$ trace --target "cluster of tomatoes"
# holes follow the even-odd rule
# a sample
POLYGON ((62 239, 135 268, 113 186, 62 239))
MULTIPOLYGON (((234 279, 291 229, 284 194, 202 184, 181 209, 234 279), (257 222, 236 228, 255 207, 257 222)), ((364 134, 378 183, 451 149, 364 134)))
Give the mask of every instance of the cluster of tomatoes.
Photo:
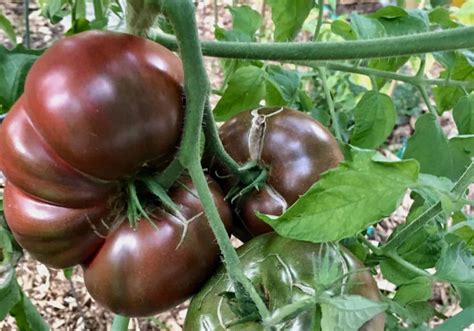
MULTIPOLYGON (((23 95, 10 111, 0 130, 0 166, 7 179, 4 195, 4 209, 7 222, 18 243, 38 260, 51 267, 60 268, 82 265, 87 289, 97 301, 116 313, 131 316, 147 316, 169 309, 198 292, 215 272, 219 260, 220 252, 191 180, 184 175, 167 193, 178 209, 170 209, 145 192, 138 191, 146 212, 133 228, 128 222, 127 203, 129 196, 128 183, 142 173, 157 174, 175 157, 179 145, 184 115, 182 66, 178 57, 160 45, 132 35, 96 31, 83 33, 58 41, 40 57, 29 72, 23 95)), ((239 114, 221 127, 220 136, 227 152, 240 164, 254 162, 269 173, 264 186, 235 200, 232 207, 224 197, 238 179, 227 176, 225 167, 216 163, 210 174, 215 176, 221 187, 210 176, 208 183, 221 218, 227 229, 245 241, 259 235, 239 250, 244 270, 251 269, 252 265, 270 255, 281 255, 280 259, 265 262, 250 278, 255 282, 271 279, 275 282, 260 284, 280 302, 295 297, 279 290, 288 279, 280 274, 289 271, 277 263, 287 264, 299 282, 310 281, 314 253, 319 245, 284 239, 274 234, 258 236, 273 229, 255 217, 255 211, 278 216, 314 183, 322 172, 336 166, 343 159, 337 142, 323 126, 304 113, 284 108, 273 109, 267 108, 239 114)), ((191 306, 188 330, 219 329, 215 312, 221 292, 229 289, 230 283, 220 272, 208 283, 206 293, 198 295, 200 304, 191 306)), ((353 290, 375 299, 379 296, 373 280, 366 271, 355 276, 364 283, 353 290)), ((348 252, 344 250, 344 258, 353 269, 362 265, 348 252)), ((295 325, 306 325, 308 318, 305 314, 295 325)))

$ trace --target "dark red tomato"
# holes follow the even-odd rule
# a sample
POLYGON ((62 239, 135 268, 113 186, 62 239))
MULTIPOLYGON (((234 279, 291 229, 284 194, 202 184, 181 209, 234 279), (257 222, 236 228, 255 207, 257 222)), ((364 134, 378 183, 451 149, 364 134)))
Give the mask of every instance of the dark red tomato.
POLYGON ((36 258, 50 266, 61 268, 81 263, 102 245, 109 225, 123 218, 125 210, 122 183, 145 167, 158 169, 172 157, 179 141, 183 115, 182 87, 183 81, 182 65, 178 57, 160 45, 132 35, 108 32, 91 31, 62 39, 45 52, 34 64, 27 77, 24 95, 19 99, 7 116, 0 131, 0 165, 7 179, 4 204, 6 220, 18 242, 36 258))
MULTIPOLYGON (((105 243, 93 258, 84 266, 84 276, 86 287, 93 298, 106 307, 116 313, 128 316, 146 316, 164 311, 180 303, 199 290, 203 284, 214 272, 219 259, 220 252, 211 229, 207 222, 200 200, 196 197, 197 193, 188 178, 183 183, 188 189, 179 186, 172 189, 169 193, 172 200, 180 207, 181 215, 173 215, 160 208, 150 209, 150 217, 157 228, 144 218, 139 221, 136 232, 127 223, 123 223, 107 237, 105 243)), ((220 189, 215 182, 210 182, 210 188, 222 220, 230 233, 232 213, 220 189)))
MULTIPOLYGON (((238 249, 242 268, 245 274, 252 282, 265 296, 266 303, 271 313, 286 305, 294 303, 315 293, 318 287, 323 285, 319 276, 325 260, 331 262, 331 268, 338 268, 340 275, 351 273, 343 282, 332 288, 332 295, 342 295, 346 294, 359 295, 374 301, 380 301, 381 297, 375 281, 360 261, 347 250, 334 244, 318 244, 292 240, 278 236, 274 233, 268 233, 253 239, 238 249)), ((232 308, 231 303, 222 294, 233 290, 231 280, 226 274, 225 268, 221 266, 216 273, 206 284, 193 299, 188 310, 184 327, 184 331, 225 331, 264 331, 263 325, 256 321, 245 322, 229 327, 224 326, 240 319, 232 308)), ((293 318, 278 325, 275 330, 304 331, 309 330, 320 330, 321 319, 314 306, 309 309, 299 311, 293 318)), ((361 331, 384 331, 384 314, 381 313, 363 325, 361 331)))
MULTIPOLYGON (((251 111, 240 113, 225 123, 220 129, 220 136, 227 152, 240 164, 244 164, 250 161, 254 161, 268 170, 268 177, 266 185, 258 191, 253 191, 237 201, 237 213, 245 229, 237 229, 237 235, 243 239, 248 239, 248 232, 252 236, 272 231, 271 227, 262 221, 255 215, 256 211, 272 215, 279 215, 291 205, 317 181, 322 173, 338 165, 343 156, 336 140, 326 128, 306 114, 298 111, 286 108, 262 108, 251 111)), ((227 182, 223 184, 228 188, 232 183, 227 182)))

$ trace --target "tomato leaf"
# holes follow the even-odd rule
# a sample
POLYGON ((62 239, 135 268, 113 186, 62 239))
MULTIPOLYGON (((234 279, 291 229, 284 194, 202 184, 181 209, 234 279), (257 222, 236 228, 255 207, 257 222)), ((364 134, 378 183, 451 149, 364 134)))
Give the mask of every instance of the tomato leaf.
POLYGON ((331 24, 331 31, 336 34, 340 36, 346 40, 356 40, 357 38, 357 34, 352 27, 347 21, 340 19, 336 20, 334 20, 331 24))
POLYGON ((300 79, 300 77, 297 71, 288 70, 284 69, 280 66, 274 65, 269 65, 267 68, 267 89, 266 102, 267 106, 283 106, 292 105, 295 101, 297 96, 300 79), (273 90, 272 94, 268 93, 273 90))
POLYGON ((361 150, 353 148, 352 153, 352 161, 343 161, 337 168, 324 173, 318 181, 294 204, 284 213, 279 217, 268 215, 258 214, 260 218, 269 224, 281 235, 290 238, 315 242, 321 242, 339 240, 357 234, 368 226, 389 215, 396 209, 407 188, 416 182, 418 175, 419 167, 417 161, 411 160, 392 162, 378 159, 375 155, 375 151, 361 150))
POLYGON ((439 7, 434 9, 429 13, 429 18, 431 23, 435 24, 439 24, 441 27, 445 29, 452 28, 459 26, 459 24, 450 19, 450 13, 447 9, 442 7, 439 7))
POLYGON ((410 282, 403 285, 398 288, 394 300, 403 305, 416 302, 421 302, 426 301, 431 298, 432 294, 432 283, 430 279, 426 277, 417 277, 410 280, 410 282))
POLYGON ((321 331, 356 331, 367 321, 371 319, 378 314, 386 310, 387 306, 385 303, 377 302, 372 301, 364 297, 356 295, 346 295, 330 298, 325 298, 323 303, 321 305, 322 316, 321 323, 321 331))
POLYGON ((246 34, 252 39, 257 31, 260 27, 262 23, 262 18, 260 14, 248 6, 244 5, 237 7, 229 7, 233 20, 233 30, 241 32, 246 34))
POLYGON ((269 0, 268 3, 271 8, 272 14, 272 20, 275 26, 274 39, 277 41, 288 41, 293 40, 302 27, 303 23, 308 16, 315 3, 314 0, 269 0))
MULTIPOLYGON (((467 81, 473 82, 470 88, 467 88, 468 92, 474 90, 474 65, 470 63, 464 54, 458 52, 456 55, 455 65, 451 68, 442 72, 440 76, 442 78, 448 78, 455 80, 467 81)), ((453 86, 439 86, 433 89, 436 103, 440 111, 445 111, 454 107, 462 96, 466 95, 461 88, 453 86)))
POLYGON ((468 307, 455 315, 446 320, 440 325, 432 329, 435 331, 443 331, 462 330, 474 324, 474 307, 468 307))
POLYGON ((12 50, 8 50, 0 46, 0 112, 6 112, 20 96, 23 92, 24 84, 27 73, 36 59, 37 59, 41 51, 26 50, 23 46, 19 46, 12 50))
POLYGON ((15 273, 13 267, 4 272, 2 275, 2 280, 0 286, 0 320, 3 320, 14 306, 21 300, 21 295, 20 290, 16 281, 15 273))
POLYGON ((15 31, 13 26, 6 16, 4 15, 0 15, 0 30, 3 30, 6 35, 10 41, 15 47, 17 43, 16 40, 16 36, 15 31))
POLYGON ((384 37, 386 34, 384 26, 377 20, 360 15, 355 13, 351 15, 351 24, 357 35, 359 39, 371 39, 384 37))
POLYGON ((15 319, 18 327, 20 331, 48 331, 49 328, 45 321, 34 305, 33 305, 28 297, 23 293, 21 293, 21 299, 13 308, 10 313, 15 319))
POLYGON ((368 15, 368 17, 377 18, 385 18, 392 19, 400 17, 406 16, 409 14, 403 8, 389 5, 390 6, 386 6, 379 9, 374 13, 368 15))
POLYGON ((472 95, 461 97, 453 110, 453 116, 457 127, 460 134, 474 134, 474 94, 470 94, 472 95))
POLYGON ((354 132, 351 138, 351 144, 363 148, 375 148, 382 144, 390 134, 392 131, 396 121, 396 113, 394 105, 391 99, 388 95, 373 91, 368 91, 362 98, 357 105, 354 111, 354 115, 355 127, 354 132))
POLYGON ((214 113, 217 121, 224 121, 238 113, 245 110, 256 108, 264 97, 266 91, 265 84, 265 72, 260 68, 253 66, 246 66, 239 69, 233 73, 230 79, 226 90, 214 109, 214 113))

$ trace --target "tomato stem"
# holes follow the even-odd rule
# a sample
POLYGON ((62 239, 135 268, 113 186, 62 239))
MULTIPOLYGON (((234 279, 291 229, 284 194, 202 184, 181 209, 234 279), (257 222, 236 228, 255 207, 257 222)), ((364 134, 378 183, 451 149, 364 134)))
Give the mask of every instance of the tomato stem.
POLYGON ((111 331, 127 331, 128 329, 129 322, 129 318, 124 316, 118 315, 117 314, 114 318, 111 331))
MULTIPOLYGON (((408 236, 413 234, 419 230, 427 223, 433 218, 440 214, 443 211, 441 202, 438 202, 423 213, 410 223, 408 224, 395 235, 388 243, 380 248, 385 252, 393 252, 405 241, 408 236)), ((466 170, 461 176, 451 191, 451 192, 457 196, 461 196, 465 191, 470 184, 474 182, 474 162, 471 162, 470 166, 466 170)))
MULTIPOLYGON (((376 58, 418 54, 451 50, 474 48, 474 27, 463 27, 461 28, 391 37, 363 40, 336 42, 313 43, 303 42, 260 43, 254 42, 235 42, 203 41, 201 45, 205 55, 215 57, 254 60, 273 60, 277 61, 286 60, 342 60, 376 58)), ((172 49, 177 49, 177 43, 174 37, 161 33, 154 32, 149 38, 172 49)))
POLYGON ((255 304, 262 319, 270 315, 268 309, 251 282, 245 275, 240 266, 240 260, 229 239, 227 232, 216 207, 207 183, 200 161, 201 156, 199 143, 201 136, 204 110, 210 90, 199 41, 198 36, 194 5, 191 0, 163 0, 158 2, 162 10, 168 17, 175 30, 183 63, 185 76, 185 84, 186 106, 183 134, 180 150, 178 156, 179 160, 184 167, 189 170, 192 180, 195 186, 212 230, 223 255, 228 273, 233 282, 237 297, 245 297, 247 293, 255 304))
POLYGON ((338 119, 336 114, 333 100, 331 94, 331 92, 328 86, 327 81, 326 68, 322 67, 320 67, 315 69, 319 72, 323 87, 325 93, 325 97, 329 110, 332 122, 332 126, 337 139, 342 142, 343 141, 338 119))

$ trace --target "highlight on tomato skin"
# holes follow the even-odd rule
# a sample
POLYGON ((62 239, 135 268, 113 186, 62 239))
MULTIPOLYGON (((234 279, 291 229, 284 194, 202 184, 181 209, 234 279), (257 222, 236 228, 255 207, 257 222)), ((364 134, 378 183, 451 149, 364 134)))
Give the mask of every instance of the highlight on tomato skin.
POLYGON ((0 163, 6 178, 5 201, 6 220, 19 244, 39 260, 51 267, 62 268, 76 265, 83 262, 102 245, 109 226, 126 216, 126 196, 124 186, 125 181, 145 169, 158 172, 175 154, 179 143, 184 112, 183 105, 183 71, 180 59, 163 46, 129 34, 97 31, 89 31, 61 39, 43 53, 33 65, 27 76, 24 93, 8 113, 0 131, 0 163))
MULTIPOLYGON (((172 188, 169 194, 174 203, 181 207, 179 215, 174 215, 160 207, 150 209, 150 220, 140 219, 135 231, 125 222, 109 235, 103 245, 91 259, 83 265, 85 285, 93 298, 114 313, 132 317, 149 316, 165 311, 179 304, 198 291, 214 272, 219 261, 220 251, 204 213, 203 207, 189 178, 182 178, 179 185, 172 188)), ((224 199, 223 193, 216 183, 209 178, 209 186, 221 218, 229 233, 232 226, 232 215, 230 207, 224 199)))
MULTIPOLYGON (((179 144, 183 121, 183 73, 180 59, 164 47, 136 36, 121 33, 90 31, 62 39, 50 48, 35 62, 27 77, 25 91, 7 116, 0 133, 0 163, 6 178, 4 209, 7 223, 18 243, 36 259, 53 268, 63 268, 83 264, 86 287, 96 300, 113 311, 128 316, 149 316, 168 309, 180 303, 196 292, 213 273, 219 261, 220 252, 191 180, 185 176, 168 192, 176 207, 172 212, 157 202, 158 198, 141 188, 140 201, 148 214, 140 218, 134 230, 129 223, 127 209, 128 194, 127 186, 131 178, 158 173, 175 155, 179 144)), ((208 184, 221 217, 230 233, 232 213, 219 186, 208 177, 208 184)))
MULTIPOLYGON (((343 155, 335 137, 320 123, 307 114, 288 108, 261 108, 246 112, 241 112, 223 124, 220 129, 219 134, 224 146, 229 155, 242 165, 252 161, 268 171, 268 178, 264 187, 246 194, 242 197, 235 199, 236 225, 234 232, 239 238, 245 241, 260 234, 272 231, 271 227, 256 216, 256 211, 266 214, 275 215, 280 215, 314 184, 319 178, 320 174, 338 165, 343 159, 343 155)), ((228 171, 221 164, 214 164, 214 171, 219 174, 217 178, 226 190, 230 190, 232 186, 236 184, 235 178, 228 176, 228 171)))
MULTIPOLYGON (((369 272, 359 260, 346 249, 330 244, 317 244, 284 238, 273 232, 261 235, 252 239, 239 248, 238 252, 243 270, 255 286, 264 296, 271 313, 282 307, 307 297, 309 293, 313 293, 321 281, 318 277, 318 271, 322 269, 325 254, 329 259, 331 265, 340 267, 341 274, 350 273, 346 280, 334 290, 334 294, 346 294, 359 295, 373 301, 381 301, 382 298, 375 281, 369 272)), ((232 284, 222 264, 214 275, 191 301, 185 321, 184 330, 189 331, 226 330, 234 331, 263 331, 264 327, 260 321, 244 321, 233 326, 224 328, 228 324, 236 323, 241 317, 236 314, 225 294, 233 291, 232 284)), ((296 331, 320 329, 320 320, 317 316, 315 308, 300 312, 292 318, 278 325, 284 330, 292 330, 296 331)), ((383 331, 385 322, 384 313, 380 313, 363 325, 360 330, 365 331, 383 331)))

